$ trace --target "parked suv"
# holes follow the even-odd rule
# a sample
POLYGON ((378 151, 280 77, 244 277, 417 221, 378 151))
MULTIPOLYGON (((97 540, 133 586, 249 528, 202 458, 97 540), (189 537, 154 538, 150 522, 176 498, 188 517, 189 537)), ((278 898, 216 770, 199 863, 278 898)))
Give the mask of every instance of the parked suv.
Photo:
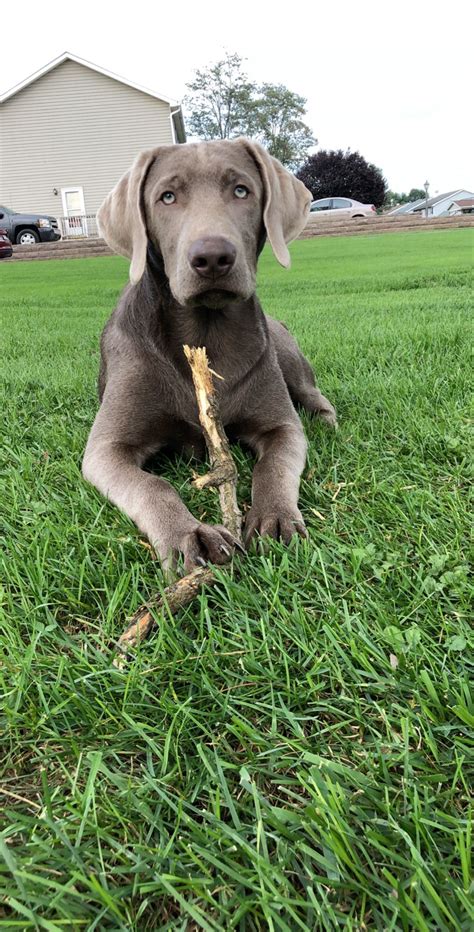
POLYGON ((371 204, 364 204, 349 198, 336 197, 332 198, 326 198, 313 201, 310 210, 312 212, 324 212, 326 216, 357 218, 372 216, 376 211, 375 206, 371 204))
POLYGON ((0 226, 6 229, 9 239, 14 243, 21 245, 32 245, 39 242, 49 242, 59 240, 61 236, 56 217, 34 213, 18 213, 8 208, 0 206, 0 226))

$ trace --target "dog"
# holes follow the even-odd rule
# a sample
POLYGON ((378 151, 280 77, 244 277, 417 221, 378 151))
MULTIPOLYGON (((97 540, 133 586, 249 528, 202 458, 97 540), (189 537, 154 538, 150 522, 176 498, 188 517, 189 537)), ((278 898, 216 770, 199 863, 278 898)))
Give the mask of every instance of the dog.
POLYGON ((244 542, 247 547, 255 536, 268 536, 288 542, 294 534, 307 535, 298 504, 300 477, 306 461, 306 440, 294 403, 336 426, 335 409, 317 388, 312 369, 284 324, 265 316, 255 295, 257 260, 267 238, 280 265, 290 267, 287 244, 304 229, 312 194, 259 144, 244 138, 180 145, 164 145, 141 153, 104 201, 97 215, 100 233, 113 250, 131 259, 130 280, 102 334, 99 385, 100 406, 85 449, 82 475, 133 520, 151 542, 166 569, 181 557, 186 572, 202 562, 221 564, 230 559, 237 542, 224 527, 201 522, 192 515, 170 483, 143 468, 152 455, 166 448, 192 453, 205 452, 190 369, 184 355, 183 344, 206 347, 211 367, 223 377, 215 382, 220 415, 228 436, 249 446, 257 456, 252 485, 252 502, 245 521, 244 542))

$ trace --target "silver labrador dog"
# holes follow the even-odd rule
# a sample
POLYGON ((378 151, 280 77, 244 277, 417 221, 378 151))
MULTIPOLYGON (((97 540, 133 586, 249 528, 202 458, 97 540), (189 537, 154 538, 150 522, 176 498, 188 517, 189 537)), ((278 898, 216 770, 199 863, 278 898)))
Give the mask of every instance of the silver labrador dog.
POLYGON ((252 504, 245 521, 245 544, 256 534, 289 540, 294 533, 307 534, 298 505, 299 484, 306 457, 306 441, 293 401, 335 425, 335 410, 318 389, 310 366, 284 325, 264 315, 255 294, 257 260, 267 237, 279 264, 289 267, 287 243, 298 235, 306 223, 311 197, 307 189, 260 146, 243 138, 229 141, 163 146, 141 153, 101 206, 98 217, 100 231, 111 248, 131 259, 130 280, 102 334, 99 385, 100 407, 90 434, 83 462, 83 476, 129 516, 152 543, 166 567, 181 554, 186 571, 204 560, 223 564, 230 556, 235 542, 225 528, 202 523, 191 514, 170 483, 142 468, 153 453, 166 447, 197 453, 204 449, 191 375, 182 345, 206 346, 212 368, 224 378, 216 381, 220 413, 228 435, 249 445, 257 455, 252 487, 252 504))

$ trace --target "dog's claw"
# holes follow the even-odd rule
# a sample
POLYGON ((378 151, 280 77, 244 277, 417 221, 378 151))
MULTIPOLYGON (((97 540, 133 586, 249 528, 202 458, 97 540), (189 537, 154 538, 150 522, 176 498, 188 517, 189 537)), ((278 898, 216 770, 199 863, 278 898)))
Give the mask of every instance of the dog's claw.
POLYGON ((205 560, 200 556, 196 556, 195 559, 196 563, 203 567, 207 567, 207 564, 205 560))
POLYGON ((230 552, 228 548, 223 544, 221 544, 219 550, 227 556, 230 556, 230 552))

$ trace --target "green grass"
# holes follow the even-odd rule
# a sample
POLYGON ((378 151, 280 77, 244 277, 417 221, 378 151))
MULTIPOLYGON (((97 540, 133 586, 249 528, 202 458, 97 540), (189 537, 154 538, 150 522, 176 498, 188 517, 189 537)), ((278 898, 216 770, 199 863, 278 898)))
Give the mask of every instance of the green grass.
MULTIPOLYGON (((473 782, 472 596, 468 567, 470 449, 469 444, 470 230, 303 241, 292 246, 293 270, 286 274, 265 251, 260 270, 260 294, 266 310, 288 322, 316 369, 322 390, 337 406, 341 427, 337 434, 304 416, 310 450, 300 498, 311 539, 250 556, 178 617, 165 615, 124 673, 112 667, 112 646, 133 610, 162 584, 161 573, 133 525, 81 480, 80 459, 95 412, 99 333, 127 276, 127 264, 120 258, 1 264, 0 281, 4 320, 5 456, 2 499, 5 513, 0 673, 3 723, 1 739, 0 929, 219 930, 465 930, 472 929, 470 795, 473 782)), ((215 518, 215 498, 189 487, 190 465, 182 461, 166 472, 197 515, 215 518)), ((240 500, 249 502, 251 461, 239 452, 240 500)))

